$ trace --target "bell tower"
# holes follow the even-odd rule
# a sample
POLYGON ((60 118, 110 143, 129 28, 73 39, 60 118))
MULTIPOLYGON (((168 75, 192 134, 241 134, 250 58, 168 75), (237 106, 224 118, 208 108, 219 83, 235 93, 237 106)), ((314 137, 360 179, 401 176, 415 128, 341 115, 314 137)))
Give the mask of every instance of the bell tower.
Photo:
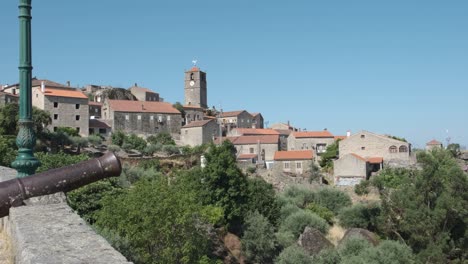
POLYGON ((185 72, 185 82, 184 86, 185 94, 185 106, 191 106, 196 107, 207 108, 207 88, 206 73, 202 71, 194 65, 191 69, 185 72))

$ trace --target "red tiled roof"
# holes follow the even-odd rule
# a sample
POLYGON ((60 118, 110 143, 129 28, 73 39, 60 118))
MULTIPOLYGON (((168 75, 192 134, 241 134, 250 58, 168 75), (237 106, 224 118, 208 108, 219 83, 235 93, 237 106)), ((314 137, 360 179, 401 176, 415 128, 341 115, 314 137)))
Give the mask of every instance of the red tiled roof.
POLYGON ((165 102, 141 101, 119 100, 108 100, 111 110, 121 112, 157 113, 180 114, 180 112, 169 103, 165 102))
POLYGON ((299 138, 332 138, 334 137, 329 131, 325 130, 321 131, 312 131, 294 132, 293 135, 294 137, 299 138))
POLYGON ((190 71, 195 72, 196 71, 200 71, 198 67, 194 66, 190 69, 190 71))
POLYGON ((103 104, 99 102, 89 101, 88 103, 89 105, 102 107, 103 104))
POLYGON ((72 89, 55 89, 47 87, 46 87, 44 93, 40 88, 36 88, 42 93, 46 96, 50 96, 63 97, 73 98, 88 99, 88 97, 82 92, 78 90, 72 89))
POLYGON ((343 140, 347 138, 347 136, 345 135, 343 136, 334 136, 334 139, 337 140, 343 140))
POLYGON ((245 128, 236 128, 235 130, 237 131, 239 135, 277 135, 281 134, 277 131, 272 129, 263 129, 245 128))
POLYGON ((434 139, 429 142, 425 144, 427 145, 441 145, 442 143, 434 139))
POLYGON ((278 144, 279 142, 279 136, 277 135, 259 135, 255 136, 248 136, 228 137, 224 138, 230 141, 235 145, 239 145, 256 144, 259 142, 261 144, 278 144))
POLYGON ((259 156, 256 154, 242 154, 238 156, 237 159, 251 159, 256 158, 259 156))
POLYGON ((110 127, 107 123, 102 120, 92 119, 90 119, 89 122, 89 127, 92 128, 110 128, 110 127))
POLYGON ((274 160, 312 160, 313 158, 313 152, 310 150, 298 150, 294 151, 276 151, 274 156, 274 160))
POLYGON ((383 162, 383 157, 370 157, 366 159, 368 160, 367 161, 372 164, 379 164, 383 162))
POLYGON ((232 117, 237 116, 241 113, 245 111, 246 110, 241 110, 239 111, 222 112, 220 116, 221 117, 232 117))
POLYGON ((186 125, 181 128, 189 128, 198 127, 202 127, 209 123, 210 122, 214 121, 212 120, 200 120, 196 121, 193 121, 186 125))

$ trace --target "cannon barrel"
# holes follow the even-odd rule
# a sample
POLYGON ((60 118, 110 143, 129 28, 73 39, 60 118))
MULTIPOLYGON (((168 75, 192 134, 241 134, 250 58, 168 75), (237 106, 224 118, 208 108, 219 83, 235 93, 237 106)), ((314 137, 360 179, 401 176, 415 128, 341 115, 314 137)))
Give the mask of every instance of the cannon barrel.
POLYGON ((9 207, 22 205, 22 202, 28 198, 45 195, 63 191, 64 192, 70 191, 101 179, 120 175, 121 171, 121 164, 118 158, 113 153, 109 152, 101 157, 81 162, 77 164, 65 167, 59 168, 36 174, 23 178, 16 178, 8 181, 0 182, 0 218, 9 215, 9 207))

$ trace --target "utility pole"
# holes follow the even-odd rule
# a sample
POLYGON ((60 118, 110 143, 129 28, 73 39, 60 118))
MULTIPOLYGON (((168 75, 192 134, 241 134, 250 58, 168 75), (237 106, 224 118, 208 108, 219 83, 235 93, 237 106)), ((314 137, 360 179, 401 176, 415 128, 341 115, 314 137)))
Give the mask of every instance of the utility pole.
POLYGON ((36 143, 36 136, 33 128, 32 113, 32 72, 31 35, 31 0, 19 0, 19 31, 20 35, 19 66, 19 82, 20 88, 19 111, 19 123, 18 121, 19 130, 16 141, 18 148, 18 155, 16 159, 12 164, 12 167, 16 169, 18 173, 16 177, 21 178, 34 174, 40 163, 34 156, 33 149, 36 143))

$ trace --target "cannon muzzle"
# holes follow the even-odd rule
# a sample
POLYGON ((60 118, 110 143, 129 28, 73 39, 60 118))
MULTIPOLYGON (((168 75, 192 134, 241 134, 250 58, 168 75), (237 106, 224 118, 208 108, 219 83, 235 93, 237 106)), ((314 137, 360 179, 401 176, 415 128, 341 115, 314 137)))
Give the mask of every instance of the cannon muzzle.
POLYGON ((28 198, 56 193, 61 191, 66 192, 73 190, 93 182, 106 178, 120 175, 122 168, 119 159, 113 153, 109 152, 101 157, 86 161, 81 162, 77 164, 65 167, 59 168, 36 174, 23 178, 16 178, 8 181, 0 182, 0 218, 9 215, 9 207, 22 205, 22 202, 28 198))

